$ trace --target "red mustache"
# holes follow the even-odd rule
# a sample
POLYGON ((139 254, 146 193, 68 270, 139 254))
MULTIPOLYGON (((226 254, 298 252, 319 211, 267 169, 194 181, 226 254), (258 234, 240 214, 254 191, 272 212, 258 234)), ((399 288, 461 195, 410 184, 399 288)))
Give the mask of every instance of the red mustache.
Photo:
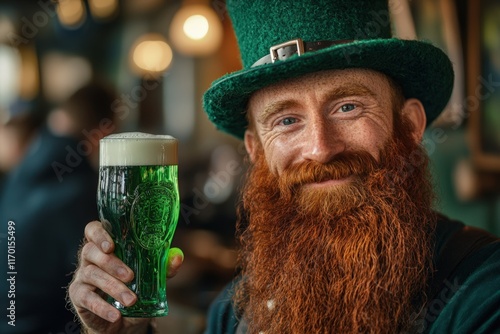
POLYGON ((299 187, 306 184, 323 182, 325 181, 342 179, 354 175, 361 177, 365 176, 379 169, 379 164, 371 154, 365 151, 350 151, 341 153, 335 157, 335 159, 325 164, 314 161, 306 161, 292 166, 283 171, 279 179, 280 187, 293 188, 299 187))

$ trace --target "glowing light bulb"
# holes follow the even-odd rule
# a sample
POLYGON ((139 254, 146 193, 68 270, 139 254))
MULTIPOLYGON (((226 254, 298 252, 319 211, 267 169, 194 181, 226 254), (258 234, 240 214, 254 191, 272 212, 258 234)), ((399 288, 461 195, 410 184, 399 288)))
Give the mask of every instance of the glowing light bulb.
POLYGON ((89 6, 92 13, 94 17, 100 18, 103 19, 107 18, 113 15, 116 11, 118 7, 118 0, 90 0, 89 2, 89 6))
POLYGON ((209 30, 209 23, 206 17, 202 15, 193 15, 188 17, 185 22, 183 26, 183 30, 186 35, 190 38, 194 40, 199 40, 204 38, 207 34, 209 30))
POLYGON ((58 3, 57 12, 60 22, 64 25, 69 27, 73 27, 77 26, 82 23, 85 16, 85 9, 81 0, 63 0, 58 3))
POLYGON ((188 5, 182 7, 175 15, 171 23, 169 31, 170 40, 177 51, 185 55, 204 56, 211 54, 219 48, 222 42, 223 28, 219 18, 213 9, 205 5, 188 5))
POLYGON ((173 53, 170 47, 163 39, 160 35, 154 34, 149 34, 140 38, 132 50, 132 59, 133 63, 137 69, 142 72, 152 73, 157 73, 165 71, 171 64, 173 57, 173 53))

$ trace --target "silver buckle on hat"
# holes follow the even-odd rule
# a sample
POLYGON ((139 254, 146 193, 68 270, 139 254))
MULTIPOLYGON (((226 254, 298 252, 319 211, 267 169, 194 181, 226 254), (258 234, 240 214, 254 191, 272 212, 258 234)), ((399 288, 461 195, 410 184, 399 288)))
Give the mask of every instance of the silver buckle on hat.
POLYGON ((278 54, 278 50, 285 47, 296 45, 297 51, 297 53, 300 57, 304 52, 304 44, 302 39, 301 38, 297 38, 297 39, 292 40, 279 44, 270 47, 270 55, 272 63, 274 63, 279 58, 278 54))

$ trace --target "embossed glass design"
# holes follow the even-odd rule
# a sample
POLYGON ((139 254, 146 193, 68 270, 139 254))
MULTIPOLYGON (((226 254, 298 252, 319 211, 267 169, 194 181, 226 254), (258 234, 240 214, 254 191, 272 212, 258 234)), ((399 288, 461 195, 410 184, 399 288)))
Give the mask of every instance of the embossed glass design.
POLYGON ((115 255, 134 271, 135 277, 127 286, 138 296, 138 300, 132 307, 126 307, 109 296, 109 302, 121 311, 122 315, 130 317, 157 317, 167 315, 166 282, 168 253, 179 215, 179 198, 177 177, 178 173, 177 158, 177 140, 169 136, 156 136, 138 133, 126 133, 105 137, 100 144, 100 172, 97 198, 100 220, 113 238, 115 245, 115 255))

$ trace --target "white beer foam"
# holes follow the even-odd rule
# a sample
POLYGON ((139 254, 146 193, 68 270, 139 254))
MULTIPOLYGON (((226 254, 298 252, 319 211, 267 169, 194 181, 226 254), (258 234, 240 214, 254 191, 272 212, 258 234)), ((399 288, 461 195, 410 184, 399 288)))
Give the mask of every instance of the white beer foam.
POLYGON ((107 136, 100 140, 100 166, 142 166, 165 165, 178 165, 178 142, 176 138, 168 135, 155 135, 138 132, 126 132, 124 133, 114 134, 107 136))

